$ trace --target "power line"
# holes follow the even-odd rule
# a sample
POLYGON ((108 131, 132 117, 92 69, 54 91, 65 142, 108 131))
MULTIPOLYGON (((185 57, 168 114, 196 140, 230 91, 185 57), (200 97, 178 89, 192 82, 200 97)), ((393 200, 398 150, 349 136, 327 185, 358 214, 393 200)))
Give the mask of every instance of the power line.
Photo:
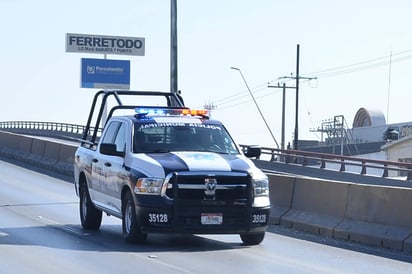
MULTIPOLYGON (((408 49, 397 53, 392 53, 392 59, 390 62, 389 59, 390 55, 380 57, 358 62, 351 64, 327 69, 309 73, 304 73, 307 75, 318 78, 324 78, 335 77, 340 75, 353 73, 365 70, 373 69, 377 67, 388 65, 391 61, 392 65, 394 63, 412 59, 412 54, 404 55, 404 54, 412 52, 412 49, 408 49)), ((247 90, 240 92, 215 101, 216 105, 229 105, 224 107, 225 108, 236 106, 243 103, 239 103, 236 101, 248 96, 247 90)), ((255 94, 261 91, 266 89, 267 85, 278 81, 283 77, 279 77, 269 81, 265 83, 259 84, 251 88, 251 89, 255 94)), ((295 79, 289 79, 291 81, 295 79)))
MULTIPOLYGON (((233 96, 225 101, 218 100, 214 102, 220 106, 230 104, 228 105, 233 104, 234 101, 250 97, 250 95, 246 92, 247 93, 243 92, 235 96, 233 96)), ((264 88, 256 89, 255 88, 253 94, 256 94, 262 91, 268 90, 267 89, 267 87, 264 88)), ((254 88, 250 89, 253 90, 253 89, 254 88)), ((261 97, 256 97, 259 98, 261 97)))
MULTIPOLYGON (((248 90, 244 90, 233 95, 233 94, 231 95, 215 101, 218 105, 220 105, 230 103, 237 99, 244 97, 249 97, 248 90)), ((267 89, 266 84, 261 84, 251 88, 251 90, 254 90, 256 94, 257 93, 259 92, 267 89)))
MULTIPOLYGON (((240 105, 241 105, 245 104, 250 103, 250 99, 245 98, 243 101, 229 102, 225 103, 227 104, 216 104, 215 102, 216 107, 216 109, 218 105, 219 107, 220 110, 224 109, 228 109, 236 107, 240 105), (223 105, 223 107, 221 106, 223 105)), ((263 94, 259 96, 255 96, 256 99, 261 99, 265 97, 267 97, 273 95, 273 91, 272 93, 269 93, 263 94)))
POLYGON ((393 58, 394 56, 398 56, 407 53, 412 52, 412 49, 407 50, 380 57, 359 62, 347 65, 331 68, 315 72, 305 74, 310 75, 315 75, 319 77, 324 77, 324 75, 328 76, 330 74, 334 73, 341 74, 350 73, 353 71, 358 71, 377 67, 389 64, 388 60, 392 54, 392 62, 396 61, 397 62, 407 60, 412 58, 412 55, 408 55, 395 58, 393 58))

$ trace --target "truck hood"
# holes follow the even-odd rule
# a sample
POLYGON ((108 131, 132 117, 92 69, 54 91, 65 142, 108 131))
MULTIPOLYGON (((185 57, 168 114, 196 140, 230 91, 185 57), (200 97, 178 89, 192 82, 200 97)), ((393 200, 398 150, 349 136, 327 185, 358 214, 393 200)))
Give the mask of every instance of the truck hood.
POLYGON ((167 153, 158 153, 134 154, 132 158, 130 167, 144 176, 164 178, 168 174, 177 171, 229 171, 245 172, 255 167, 251 161, 251 160, 242 155, 231 155, 208 152, 169 152, 167 153))

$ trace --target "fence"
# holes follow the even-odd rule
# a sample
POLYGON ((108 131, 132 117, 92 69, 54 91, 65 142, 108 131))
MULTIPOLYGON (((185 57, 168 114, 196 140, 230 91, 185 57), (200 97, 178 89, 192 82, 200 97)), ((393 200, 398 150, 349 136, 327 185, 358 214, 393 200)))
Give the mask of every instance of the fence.
MULTIPOLYGON (((317 167, 325 170, 327 163, 337 165, 339 171, 344 172, 351 166, 358 167, 360 171, 358 172, 363 175, 368 175, 372 169, 379 170, 382 177, 398 177, 405 173, 406 180, 412 180, 412 163, 408 163, 391 161, 380 160, 338 155, 305 151, 299 150, 287 150, 265 147, 261 147, 261 156, 257 159, 259 159, 266 155, 269 161, 276 161, 291 164, 295 164, 305 166, 317 167)), ((240 145, 243 151, 247 150, 247 145, 240 145)))
MULTIPOLYGON (((70 140, 83 138, 82 137, 86 127, 82 125, 71 124, 67 123, 46 122, 26 121, 7 121, 5 122, 0 122, 0 130, 14 133, 31 135, 52 137, 62 139, 66 139, 70 140)), ((99 128, 97 132, 101 135, 102 129, 99 128)), ((95 128, 90 128, 90 131, 93 132, 95 128)))

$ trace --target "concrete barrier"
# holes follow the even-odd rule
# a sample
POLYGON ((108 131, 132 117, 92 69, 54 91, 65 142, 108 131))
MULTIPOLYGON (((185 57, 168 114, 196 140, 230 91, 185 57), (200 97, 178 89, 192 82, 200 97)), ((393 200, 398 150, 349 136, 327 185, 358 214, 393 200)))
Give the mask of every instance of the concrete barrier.
MULTIPOLYGON (((53 166, 56 162, 57 161, 57 157, 46 157, 45 153, 46 151, 46 146, 51 146, 56 143, 49 142, 51 144, 47 145, 49 143, 44 140, 38 139, 32 139, 29 137, 24 137, 31 140, 31 150, 26 160, 28 163, 34 166, 46 169, 48 169, 53 166)), ((49 155, 47 156, 51 156, 53 155, 49 155)))
POLYGON ((269 220, 271 224, 279 225, 282 216, 290 209, 292 202, 294 187, 296 178, 292 176, 280 176, 269 174, 268 175, 270 183, 270 199, 272 205, 270 215, 271 215, 269 220))
POLYGON ((408 188, 375 186, 331 181, 327 181, 303 177, 297 177, 269 174, 272 211, 270 220, 272 224, 277 224, 299 230, 330 237, 358 242, 366 244, 408 252, 412 252, 412 220, 411 216, 412 208, 412 189, 408 188), (291 202, 288 208, 289 201, 291 202))
POLYGON ((332 237, 334 227, 338 225, 344 218, 348 193, 349 185, 342 183, 331 183, 327 181, 306 178, 296 177, 295 187, 291 209, 281 218, 281 225, 325 236, 332 237))
POLYGON ((1 132, 0 136, 2 141, 0 145, 0 149, 1 155, 20 161, 26 161, 31 154, 32 144, 32 139, 28 137, 9 133, 1 132))
POLYGON ((21 162, 40 168, 46 169, 69 177, 73 177, 73 169, 74 153, 76 149, 76 146, 62 144, 57 142, 16 134, 0 131, 0 155, 9 159, 21 162))
POLYGON ((29 154, 31 153, 32 146, 33 140, 33 138, 31 138, 24 136, 16 136, 18 140, 18 149, 23 152, 29 154))
POLYGON ((15 140, 15 139, 19 137, 12 134, 5 134, 5 132, 1 132, 0 130, 0 146, 7 147, 13 149, 14 149, 18 148, 19 142, 15 140))
POLYGON ((57 163, 54 166, 55 172, 64 171, 67 176, 69 176, 74 179, 74 157, 77 146, 71 145, 69 145, 59 144, 57 163))
MULTIPOLYGON (((363 185, 351 185, 349 191, 345 220, 335 228, 334 237, 368 244, 378 246, 399 250, 403 250, 404 241, 408 239, 412 232, 412 220, 411 216, 412 208, 412 190, 408 188, 398 188, 363 185)), ((406 247, 409 251, 411 247, 406 247)))

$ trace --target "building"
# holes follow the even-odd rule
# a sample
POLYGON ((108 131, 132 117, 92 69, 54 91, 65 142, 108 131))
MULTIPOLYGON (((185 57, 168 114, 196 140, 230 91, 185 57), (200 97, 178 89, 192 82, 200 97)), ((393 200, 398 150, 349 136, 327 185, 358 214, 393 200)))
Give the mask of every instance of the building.
POLYGON ((384 158, 395 161, 407 161, 412 162, 412 122, 387 124, 384 114, 380 111, 374 109, 360 108, 357 112, 355 116, 351 127, 349 127, 343 115, 338 115, 331 119, 323 121, 320 127, 312 131, 321 132, 321 140, 317 145, 306 146, 304 141, 300 147, 303 150, 350 156, 354 156, 381 153, 387 154, 385 157, 377 156, 379 158, 384 158), (406 149, 409 145, 410 149, 406 149))
MULTIPOLYGON (((408 163, 412 163, 412 134, 411 134, 404 137, 399 138, 399 139, 388 142, 384 145, 383 144, 382 149, 385 153, 388 161, 394 161, 408 163)), ((407 176, 406 172, 401 172, 397 175, 402 176, 407 176)))

